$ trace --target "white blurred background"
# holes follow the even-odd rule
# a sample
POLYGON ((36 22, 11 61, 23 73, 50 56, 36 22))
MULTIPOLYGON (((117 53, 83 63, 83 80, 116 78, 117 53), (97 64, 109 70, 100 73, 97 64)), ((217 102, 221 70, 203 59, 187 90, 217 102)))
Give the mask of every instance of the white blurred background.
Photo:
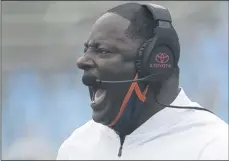
MULTIPOLYGON (((96 19, 106 10, 118 4, 125 3, 124 1, 118 2, 81 1, 71 2, 45 2, 32 1, 22 2, 10 2, 4 1, 2 4, 2 155, 3 159, 55 159, 58 149, 61 144, 72 132, 76 128, 80 126, 91 118, 91 112, 87 88, 82 85, 81 80, 81 73, 76 66, 76 60, 79 55, 83 53, 83 43, 87 38, 91 26, 96 19)), ((173 23, 180 37, 181 45, 181 58, 179 63, 181 70, 181 85, 193 101, 196 101, 207 108, 213 110, 219 117, 228 122, 228 2, 213 1, 209 2, 205 1, 199 2, 161 2, 157 1, 153 3, 165 6, 170 10, 173 19, 173 23)))

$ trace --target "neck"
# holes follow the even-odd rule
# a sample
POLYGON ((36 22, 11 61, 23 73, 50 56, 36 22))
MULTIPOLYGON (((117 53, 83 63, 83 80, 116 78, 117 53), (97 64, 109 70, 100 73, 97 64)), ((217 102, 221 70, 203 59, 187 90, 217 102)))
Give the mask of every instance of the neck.
POLYGON ((158 88, 158 84, 154 84, 150 87, 148 92, 147 97, 146 103, 144 109, 146 110, 143 110, 139 118, 136 122, 136 125, 134 130, 133 128, 133 131, 139 127, 140 126, 150 118, 154 115, 166 107, 158 104, 157 103, 155 99, 160 103, 170 105, 176 98, 180 91, 179 86, 179 81, 177 77, 173 76, 171 78, 161 83, 161 85, 160 89, 158 93, 155 93, 154 87, 158 88))
MULTIPOLYGON (((165 107, 158 104, 156 102, 155 98, 157 98, 157 100, 159 103, 166 104, 171 104, 176 98, 179 92, 179 82, 177 77, 173 76, 171 78, 165 81, 160 84, 161 86, 159 92, 156 93, 155 90, 160 85, 156 84, 152 84, 149 88, 146 97, 147 97, 146 101, 143 106, 144 107, 136 107, 139 108, 143 108, 138 116, 138 117, 133 120, 128 121, 128 123, 124 123, 127 125, 122 124, 120 124, 126 127, 122 127, 120 128, 122 129, 127 127, 125 126, 128 126, 128 130, 127 135, 131 133, 136 129, 142 125, 144 123, 150 118, 158 112, 165 108, 165 107)), ((120 133, 117 129, 113 129, 117 131, 116 132, 120 133)))

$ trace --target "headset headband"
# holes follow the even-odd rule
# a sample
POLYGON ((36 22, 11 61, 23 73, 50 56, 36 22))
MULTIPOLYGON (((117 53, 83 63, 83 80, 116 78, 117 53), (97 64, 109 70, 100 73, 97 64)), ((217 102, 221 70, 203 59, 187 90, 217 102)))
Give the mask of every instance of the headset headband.
POLYGON ((168 9, 165 8, 161 6, 153 4, 143 4, 143 6, 147 7, 147 8, 152 14, 153 18, 157 21, 166 21, 172 23, 172 19, 170 14, 168 10, 168 9))

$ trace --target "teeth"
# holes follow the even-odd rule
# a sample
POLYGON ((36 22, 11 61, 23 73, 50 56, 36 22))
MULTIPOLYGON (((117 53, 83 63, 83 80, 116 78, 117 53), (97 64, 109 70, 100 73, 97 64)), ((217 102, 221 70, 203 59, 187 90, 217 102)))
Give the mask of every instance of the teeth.
POLYGON ((100 89, 98 89, 98 91, 97 89, 93 95, 93 98, 92 103, 97 103, 102 101, 106 94, 106 90, 100 89))
POLYGON ((99 89, 95 92, 95 99, 97 99, 102 96, 102 95, 104 91, 105 90, 99 89))
POLYGON ((93 103, 95 99, 95 92, 93 90, 92 101, 93 103))

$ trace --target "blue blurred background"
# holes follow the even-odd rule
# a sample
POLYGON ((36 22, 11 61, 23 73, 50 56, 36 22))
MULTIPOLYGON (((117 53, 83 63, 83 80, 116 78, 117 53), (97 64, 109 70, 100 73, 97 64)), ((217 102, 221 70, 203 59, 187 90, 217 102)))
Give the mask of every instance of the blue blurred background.
MULTIPOLYGON (((3 159, 55 159, 58 149, 61 144, 75 129, 83 124, 91 118, 91 110, 89 104, 88 89, 81 84, 81 72, 77 69, 75 64, 76 60, 83 51, 83 43, 86 39, 93 23, 105 10, 111 7, 125 2, 88 1, 68 2, 10 2, 4 1, 2 4, 2 155, 3 159)), ((177 30, 180 37, 181 45, 181 58, 179 63, 181 70, 180 78, 181 84, 185 91, 192 100, 197 102, 206 108, 213 110, 218 116, 228 123, 228 2, 213 1, 209 2, 160 2, 158 1, 154 3, 163 5, 169 9, 172 15, 174 25, 177 30)))

